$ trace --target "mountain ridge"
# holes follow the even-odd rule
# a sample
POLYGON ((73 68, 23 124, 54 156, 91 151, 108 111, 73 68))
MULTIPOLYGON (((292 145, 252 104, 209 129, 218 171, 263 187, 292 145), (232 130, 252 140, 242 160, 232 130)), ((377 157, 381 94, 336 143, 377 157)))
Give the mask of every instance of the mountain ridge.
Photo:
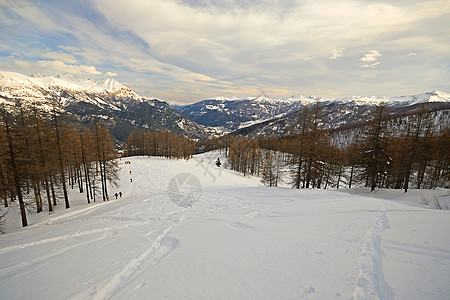
POLYGON ((124 142, 130 132, 137 128, 153 130, 169 130, 180 135, 195 139, 205 138, 206 134, 203 128, 174 109, 164 101, 142 97, 123 84, 113 79, 108 79, 97 81, 79 76, 66 73, 58 76, 43 75, 29 76, 13 72, 0 71, 0 102, 12 106, 18 100, 23 103, 38 106, 41 110, 49 112, 55 107, 82 123, 89 124, 96 118, 102 119, 110 129, 113 136, 120 142, 124 142))
POLYGON ((217 97, 213 99, 207 99, 188 105, 179 108, 180 111, 190 118, 203 126, 214 127, 219 131, 229 133, 256 124, 283 117, 300 110, 311 105, 318 104, 323 107, 340 107, 340 113, 347 114, 351 114, 358 111, 363 116, 366 109, 375 105, 384 104, 393 108, 398 108, 411 106, 422 103, 450 103, 450 94, 439 91, 433 91, 415 95, 387 97, 365 97, 357 96, 337 98, 331 98, 312 96, 295 96, 285 99, 262 97, 249 97, 235 98, 217 97))
POLYGON ((82 123, 90 123, 94 117, 103 119, 113 130, 113 134, 119 141, 124 141, 132 129, 139 128, 153 130, 169 130, 177 134, 196 139, 200 139, 227 134, 256 136, 273 134, 282 135, 294 133, 299 111, 312 105, 320 105, 324 112, 324 122, 326 128, 334 129, 367 120, 371 109, 377 105, 384 104, 393 110, 405 112, 420 104, 435 107, 441 105, 445 110, 450 103, 450 94, 440 91, 434 91, 413 95, 386 97, 375 97, 356 96, 336 98, 296 95, 285 99, 279 98, 271 98, 264 94, 254 97, 216 97, 191 104, 173 107, 164 101, 141 96, 125 85, 111 78, 96 81, 85 77, 66 73, 56 76, 40 74, 29 76, 14 72, 0 71, 0 102, 12 103, 16 100, 40 104, 41 109, 50 111, 55 104, 82 123))

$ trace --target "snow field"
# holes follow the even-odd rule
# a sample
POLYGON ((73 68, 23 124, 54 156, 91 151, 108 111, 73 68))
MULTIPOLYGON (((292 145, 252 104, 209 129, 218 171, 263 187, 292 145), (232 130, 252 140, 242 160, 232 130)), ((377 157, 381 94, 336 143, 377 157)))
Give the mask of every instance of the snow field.
POLYGON ((0 236, 0 299, 268 299, 450 299, 450 240, 447 235, 450 222, 449 211, 432 210, 380 199, 327 190, 300 190, 262 187, 258 178, 244 177, 231 171, 215 167, 216 153, 206 153, 188 161, 138 157, 121 159, 120 188, 109 187, 111 201, 85 204, 85 194, 71 194, 71 209, 65 211, 61 204, 54 215, 29 215, 31 226, 21 230, 18 216, 8 216, 7 234, 0 236), (124 198, 116 200, 112 195, 121 190, 124 198), (176 177, 188 173, 189 177, 176 177))

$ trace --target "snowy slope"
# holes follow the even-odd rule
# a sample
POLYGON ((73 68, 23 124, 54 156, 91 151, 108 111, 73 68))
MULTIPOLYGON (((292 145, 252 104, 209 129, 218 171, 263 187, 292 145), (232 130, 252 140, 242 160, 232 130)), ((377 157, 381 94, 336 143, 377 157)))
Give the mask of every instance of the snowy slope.
POLYGON ((172 161, 159 158, 130 158, 132 164, 121 164, 120 188, 110 188, 111 193, 122 190, 124 198, 88 205, 84 203, 84 195, 72 195, 72 207, 69 211, 59 207, 54 215, 30 215, 32 225, 24 229, 17 228, 18 218, 6 225, 7 234, 0 236, 0 280, 1 298, 8 299, 323 299, 450 299, 450 242, 448 235, 450 212, 404 205, 400 203, 333 191, 315 190, 299 190, 261 187, 258 179, 241 176, 233 172, 215 167, 214 162, 218 154, 203 154, 188 161, 172 161))

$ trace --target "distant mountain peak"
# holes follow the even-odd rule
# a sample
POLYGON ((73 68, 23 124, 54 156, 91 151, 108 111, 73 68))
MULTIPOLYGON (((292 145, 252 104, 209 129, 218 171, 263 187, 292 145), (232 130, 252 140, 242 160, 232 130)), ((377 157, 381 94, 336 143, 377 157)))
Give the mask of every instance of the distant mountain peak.
POLYGON ((27 76, 19 73, 0 71, 0 102, 12 108, 18 100, 26 107, 35 103, 41 111, 50 112, 56 103, 61 112, 67 112, 67 117, 75 122, 88 123, 95 118, 101 118, 112 131, 113 135, 119 140, 123 142, 131 131, 137 128, 146 128, 152 130, 166 129, 177 134, 199 139, 206 136, 203 127, 190 120, 163 101, 141 97, 129 88, 116 80, 108 78, 101 81, 97 81, 68 73, 57 76, 38 74, 34 76, 27 76))
POLYGON ((97 85, 100 89, 105 91, 109 93, 114 93, 122 89, 129 89, 124 85, 116 80, 115 79, 107 78, 102 81, 98 82, 97 85))
POLYGON ((52 76, 48 74, 38 73, 37 73, 32 75, 31 76, 31 77, 36 78, 40 78, 52 76))
POLYGON ((450 94, 440 91, 436 90, 435 91, 431 91, 424 93, 432 96, 437 96, 443 98, 450 98, 450 94))
POLYGON ((256 96, 256 100, 258 98, 271 98, 263 91, 261 91, 257 97, 256 96))

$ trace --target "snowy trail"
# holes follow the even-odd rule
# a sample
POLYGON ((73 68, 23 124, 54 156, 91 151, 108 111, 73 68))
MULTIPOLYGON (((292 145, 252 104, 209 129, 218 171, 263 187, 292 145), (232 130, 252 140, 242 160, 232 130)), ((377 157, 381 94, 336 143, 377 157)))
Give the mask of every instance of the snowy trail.
POLYGON ((381 235, 383 231, 389 227, 388 221, 386 215, 386 210, 384 207, 377 215, 376 219, 372 228, 367 233, 362 245, 361 254, 359 260, 361 265, 359 273, 359 277, 357 282, 357 286, 353 294, 352 299, 359 300, 367 299, 372 300, 386 299, 387 300, 391 298, 388 292, 388 289, 384 280, 381 259, 382 261, 381 244, 381 235))
POLYGON ((130 158, 131 165, 121 161, 120 188, 109 187, 110 195, 121 190, 124 198, 87 205, 83 195, 71 194, 73 208, 66 211, 59 207, 53 215, 31 219, 32 226, 0 236, 0 279, 1 299, 247 299, 450 299, 450 289, 446 278, 450 278, 450 241, 444 238, 450 225, 450 214, 445 211, 433 211, 365 197, 332 191, 261 187, 258 179, 245 177, 214 166, 214 155, 196 158, 187 162, 143 157, 130 158), (199 180, 201 187, 191 187, 188 181, 176 181, 183 188, 169 193, 171 180, 182 173, 199 180), (199 191, 191 206, 183 206, 175 201, 177 194, 190 193, 190 187, 199 191))

